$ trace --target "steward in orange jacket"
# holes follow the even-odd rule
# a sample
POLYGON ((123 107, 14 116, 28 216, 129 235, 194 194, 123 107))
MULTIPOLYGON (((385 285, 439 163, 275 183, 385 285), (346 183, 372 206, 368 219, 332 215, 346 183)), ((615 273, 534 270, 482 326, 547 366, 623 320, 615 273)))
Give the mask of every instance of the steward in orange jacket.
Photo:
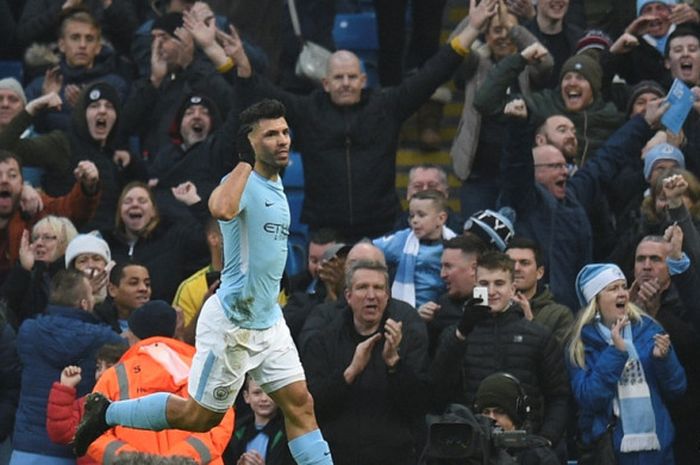
MULTIPOLYGON (((183 397, 187 397, 188 376, 195 348, 178 340, 158 336, 141 340, 133 345, 122 357, 119 363, 109 369, 101 376, 94 389, 102 393, 111 400, 133 399, 157 392, 170 392, 183 397)), ((190 457, 200 464, 224 465, 221 456, 232 435, 234 423, 234 412, 231 408, 226 414, 220 424, 206 433, 193 433, 180 430, 168 429, 158 432, 127 428, 120 426, 112 428, 91 444, 87 454, 98 463, 111 463, 117 454, 127 451, 137 451, 166 456, 178 455, 190 457)))

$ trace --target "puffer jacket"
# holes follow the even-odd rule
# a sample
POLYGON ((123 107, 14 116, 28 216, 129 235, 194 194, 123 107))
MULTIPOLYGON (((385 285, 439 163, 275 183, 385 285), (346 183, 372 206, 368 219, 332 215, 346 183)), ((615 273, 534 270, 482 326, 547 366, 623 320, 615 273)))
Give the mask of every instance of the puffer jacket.
POLYGON ((534 432, 547 438, 554 444, 558 443, 567 422, 567 405, 569 394, 569 383, 560 345, 549 330, 539 324, 524 319, 520 307, 514 304, 503 313, 497 313, 477 324, 464 341, 460 340, 455 333, 456 326, 448 327, 442 334, 431 369, 431 377, 434 388, 434 398, 442 409, 449 402, 458 402, 468 406, 473 405, 478 386, 485 377, 497 372, 507 372, 518 378, 527 394, 532 411, 529 418, 534 432))
MULTIPOLYGON (((162 337, 152 337, 137 342, 123 355, 118 364, 107 370, 97 383, 94 390, 102 393, 111 400, 120 400, 133 399, 158 392, 168 392, 184 397, 188 397, 188 376, 195 348, 178 340, 162 337)), ((159 455, 178 455, 192 458, 202 465, 211 464, 223 464, 221 457, 233 433, 234 415, 233 409, 229 409, 220 424, 205 433, 195 433, 173 429, 158 431, 149 431, 118 426, 106 432, 90 445, 87 455, 99 463, 110 463, 118 453, 138 451, 159 455)))
POLYGON ((123 344, 124 340, 117 335, 106 325, 99 324, 92 314, 81 309, 49 305, 45 314, 25 321, 20 327, 17 339, 17 349, 23 367, 19 406, 17 412, 13 440, 13 449, 36 454, 59 457, 74 457, 70 447, 51 443, 46 430, 47 399, 53 382, 59 379, 62 369, 68 365, 79 365, 82 370, 82 379, 77 388, 78 395, 87 394, 93 388, 95 373, 95 352, 106 343, 123 344))
MULTIPOLYGON (((48 399, 46 428, 51 441, 58 444, 70 444, 72 441, 78 426, 84 414, 84 407, 86 396, 76 399, 76 392, 75 388, 63 385, 59 381, 55 381, 52 386, 48 399)), ((76 465, 98 465, 98 463, 91 459, 88 455, 76 458, 76 465)))
POLYGON ((21 366, 16 347, 16 337, 15 332, 7 321, 4 315, 0 311, 0 360, 2 360, 2 365, 0 365, 0 441, 4 441, 12 433, 19 396, 21 377, 21 366))

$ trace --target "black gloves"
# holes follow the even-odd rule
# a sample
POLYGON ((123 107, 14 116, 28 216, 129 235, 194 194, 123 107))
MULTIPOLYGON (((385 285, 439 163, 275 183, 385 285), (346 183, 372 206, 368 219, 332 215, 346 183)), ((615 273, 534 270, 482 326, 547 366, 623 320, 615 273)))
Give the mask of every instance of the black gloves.
POLYGON ((255 154, 247 135, 252 131, 252 127, 249 125, 242 125, 239 129, 236 140, 236 148, 238 153, 238 157, 240 162, 248 163, 249 165, 254 166, 255 162, 255 154))
POLYGON ((468 334, 472 331, 477 323, 489 317, 491 310, 490 306, 482 305, 482 298, 470 298, 465 303, 463 307, 463 314, 458 324, 457 328, 462 335, 466 338, 468 334))

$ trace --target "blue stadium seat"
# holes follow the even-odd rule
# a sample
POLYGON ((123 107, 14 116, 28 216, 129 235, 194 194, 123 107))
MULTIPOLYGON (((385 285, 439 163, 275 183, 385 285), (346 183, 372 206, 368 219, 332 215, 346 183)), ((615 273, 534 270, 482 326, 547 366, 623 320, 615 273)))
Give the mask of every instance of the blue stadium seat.
POLYGON ((334 40, 338 49, 360 50, 378 50, 379 46, 378 41, 376 17, 373 11, 350 14, 336 14, 333 32, 334 40))
POLYGON ((285 169, 282 178, 285 190, 293 189, 291 188, 303 189, 304 185, 303 165, 301 155, 299 152, 292 151, 289 155, 289 164, 285 169))
POLYGON ((304 197, 304 185, 303 166, 301 154, 297 152, 290 152, 290 161, 285 170, 282 178, 286 195, 288 200, 290 211, 291 220, 290 225, 290 237, 295 236, 302 240, 304 253, 306 249, 306 241, 308 237, 308 227, 300 222, 301 213, 304 197))
POLYGON ((364 12, 341 14, 336 14, 333 34, 337 49, 345 49, 353 51, 361 59, 363 68, 368 77, 368 87, 378 87, 379 83, 377 70, 378 58, 378 50, 379 46, 378 41, 376 17, 374 11, 364 11, 364 12))
POLYGON ((13 77, 22 83, 23 75, 23 66, 22 61, 16 60, 0 60, 0 79, 6 78, 13 77))
POLYGON ((293 190, 286 190, 286 193, 290 210, 291 221, 290 224, 290 234, 296 234, 301 236, 306 239, 308 235, 308 227, 300 222, 301 212, 304 198, 303 191, 293 190))
POLYGON ((296 234, 290 234, 288 241, 288 255, 285 270, 288 276, 292 276, 304 270, 306 266, 306 249, 307 247, 305 238, 296 234))

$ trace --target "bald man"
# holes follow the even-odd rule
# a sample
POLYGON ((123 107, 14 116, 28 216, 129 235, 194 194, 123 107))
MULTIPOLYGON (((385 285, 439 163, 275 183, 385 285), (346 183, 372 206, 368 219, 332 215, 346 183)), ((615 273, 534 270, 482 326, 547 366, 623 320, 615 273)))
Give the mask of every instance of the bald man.
MULTIPOLYGON (((483 0, 478 6, 471 0, 469 26, 443 47, 416 73, 397 86, 381 89, 364 89, 367 79, 357 55, 345 50, 337 51, 330 57, 322 88, 304 97, 279 90, 246 66, 239 66, 237 84, 240 96, 252 95, 276 98, 285 104, 295 139, 295 147, 303 156, 305 183, 305 198, 301 220, 313 230, 325 227, 337 230, 345 242, 354 242, 364 237, 379 237, 392 230, 399 211, 399 203, 395 188, 395 162, 399 132, 403 122, 428 100, 438 86, 449 79, 464 58, 485 22, 495 14, 497 1, 483 0)), ((245 62, 245 55, 232 57, 236 63, 245 62)))

